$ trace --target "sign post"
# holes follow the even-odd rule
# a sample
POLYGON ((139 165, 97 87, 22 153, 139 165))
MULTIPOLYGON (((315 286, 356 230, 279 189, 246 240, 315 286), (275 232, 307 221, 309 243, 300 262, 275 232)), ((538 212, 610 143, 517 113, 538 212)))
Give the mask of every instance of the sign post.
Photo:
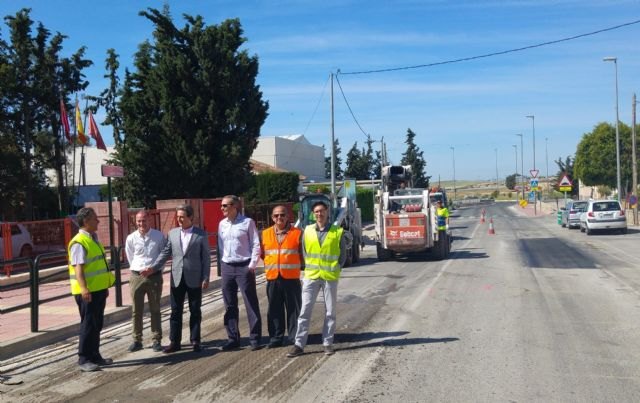
POLYGON ((564 174, 558 185, 560 191, 564 192, 564 197, 565 207, 566 209, 567 201, 567 192, 571 192, 572 190, 572 183, 567 174, 564 174))
MULTIPOLYGON (((123 167, 106 165, 101 165, 101 172, 103 177, 107 177, 108 193, 108 204, 109 226, 109 231, 111 254, 111 260, 113 263, 114 256, 113 254, 115 250, 114 243, 113 213, 112 210, 112 196, 111 177, 124 177, 124 171, 123 167)), ((115 270, 116 284, 116 306, 122 306, 121 274, 120 266, 118 263, 115 270)), ((116 256, 119 262, 120 257, 116 256)))

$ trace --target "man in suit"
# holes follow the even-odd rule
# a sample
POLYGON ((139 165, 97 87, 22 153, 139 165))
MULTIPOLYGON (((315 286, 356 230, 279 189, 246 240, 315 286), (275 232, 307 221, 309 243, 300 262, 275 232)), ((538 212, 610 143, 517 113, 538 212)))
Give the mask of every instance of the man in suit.
POLYGON ((170 328, 170 344, 163 349, 163 353, 172 353, 181 350, 182 319, 185 295, 187 295, 190 313, 190 340, 194 351, 199 352, 201 348, 201 314, 202 290, 209 287, 210 267, 210 249, 206 233, 201 229, 194 226, 192 222, 193 216, 193 207, 187 204, 176 207, 176 215, 179 227, 171 230, 166 244, 162 251, 151 267, 144 271, 143 275, 148 276, 161 271, 168 258, 172 257, 170 297, 171 305, 170 328))

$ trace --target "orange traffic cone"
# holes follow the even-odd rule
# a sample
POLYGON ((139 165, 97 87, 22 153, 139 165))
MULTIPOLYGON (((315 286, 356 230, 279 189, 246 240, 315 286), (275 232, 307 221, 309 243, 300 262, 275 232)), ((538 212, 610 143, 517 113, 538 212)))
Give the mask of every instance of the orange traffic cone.
POLYGON ((489 223, 489 227, 488 234, 493 235, 495 234, 495 232, 493 224, 493 219, 491 218, 489 223))

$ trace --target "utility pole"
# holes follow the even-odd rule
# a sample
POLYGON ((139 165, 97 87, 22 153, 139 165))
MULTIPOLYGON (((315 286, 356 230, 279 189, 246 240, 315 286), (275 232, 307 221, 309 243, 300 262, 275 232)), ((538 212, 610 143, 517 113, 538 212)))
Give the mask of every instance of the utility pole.
POLYGON ((495 150, 495 156, 496 178, 496 198, 498 198, 499 194, 499 184, 498 165, 498 152, 497 154, 498 149, 496 147, 495 150))
MULTIPOLYGON (((526 118, 531 118, 532 120, 532 133, 533 153, 533 170, 536 171, 536 156, 535 135, 535 115, 527 115, 526 118)), ((532 190, 534 193, 534 215, 537 215, 537 191, 532 190)))
MULTIPOLYGON (((518 146, 515 144, 511 146, 515 147, 514 148, 515 154, 515 166, 514 181, 517 185, 517 175, 518 171, 517 168, 518 164, 517 151, 518 146)), ((516 193, 516 201, 517 199, 517 191, 516 193)))
POLYGON ((332 72, 330 75, 330 83, 331 81, 330 90, 331 94, 330 99, 330 121, 331 143, 332 148, 331 155, 331 195, 334 209, 337 205, 335 175, 335 166, 336 160, 335 151, 335 147, 334 120, 334 100, 333 81, 334 75, 332 72))
MULTIPOLYGON (((633 184, 632 182, 633 189, 632 194, 637 197, 637 173, 636 150, 636 134, 635 130, 636 124, 636 96, 634 92, 632 99, 632 178, 633 184)), ((634 210, 634 225, 638 225, 638 214, 637 201, 634 210)))

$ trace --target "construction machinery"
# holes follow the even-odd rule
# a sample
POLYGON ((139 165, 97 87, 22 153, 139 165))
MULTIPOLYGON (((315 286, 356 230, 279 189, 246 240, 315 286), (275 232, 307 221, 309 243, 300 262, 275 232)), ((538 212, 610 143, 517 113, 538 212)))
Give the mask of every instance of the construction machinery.
POLYGON ((342 187, 338 190, 336 200, 332 200, 331 196, 320 193, 313 193, 302 196, 300 200, 300 207, 298 211, 298 219, 295 225, 303 230, 307 225, 315 223, 315 218, 312 208, 316 202, 321 201, 329 207, 329 212, 330 222, 344 229, 344 236, 347 249, 347 258, 345 264, 345 268, 350 265, 359 261, 361 248, 364 244, 362 234, 361 212, 357 206, 356 197, 356 180, 345 180, 342 187))
POLYGON ((436 259, 445 259, 449 256, 451 237, 448 230, 438 230, 438 222, 435 203, 436 197, 432 202, 430 190, 421 188, 413 188, 413 178, 411 166, 383 166, 381 186, 377 194, 374 210, 377 256, 380 261, 388 260, 399 254, 433 253, 436 259))

